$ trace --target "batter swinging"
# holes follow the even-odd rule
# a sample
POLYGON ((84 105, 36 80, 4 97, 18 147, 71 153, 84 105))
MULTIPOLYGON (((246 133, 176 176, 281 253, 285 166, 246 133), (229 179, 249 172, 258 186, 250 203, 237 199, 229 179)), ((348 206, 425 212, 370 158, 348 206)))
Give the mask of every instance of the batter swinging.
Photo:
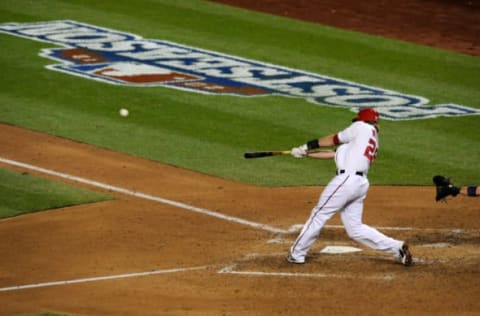
POLYGON ((350 126, 336 134, 330 135, 310 141, 306 144, 292 149, 291 154, 297 158, 308 157, 322 159, 335 159, 337 168, 336 175, 328 184, 321 195, 318 203, 313 209, 310 216, 290 250, 287 260, 291 263, 304 263, 307 254, 325 224, 336 212, 340 212, 341 219, 349 237, 362 244, 374 249, 391 254, 404 265, 408 266, 412 264, 412 256, 406 243, 389 237, 369 226, 362 223, 363 203, 369 187, 367 175, 370 166, 375 159, 379 147, 378 128, 379 113, 374 108, 364 108, 359 111, 350 126), (310 152, 324 146, 333 146, 340 145, 335 152, 310 152))

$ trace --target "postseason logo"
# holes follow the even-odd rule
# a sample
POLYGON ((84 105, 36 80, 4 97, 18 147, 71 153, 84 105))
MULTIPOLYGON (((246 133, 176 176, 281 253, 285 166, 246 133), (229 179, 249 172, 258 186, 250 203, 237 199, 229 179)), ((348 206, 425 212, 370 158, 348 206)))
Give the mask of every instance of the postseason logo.
POLYGON ((347 108, 355 112, 360 108, 366 106, 375 107, 384 119, 395 120, 408 120, 444 116, 479 115, 480 110, 456 104, 428 105, 429 100, 423 97, 410 95, 294 69, 228 55, 160 40, 145 39, 136 35, 69 20, 30 23, 8 23, 0 24, 0 32, 60 46, 62 47, 43 49, 40 55, 62 63, 46 66, 49 69, 113 84, 136 86, 158 86, 186 90, 199 93, 222 95, 255 96, 278 95, 303 98, 315 104, 347 108))

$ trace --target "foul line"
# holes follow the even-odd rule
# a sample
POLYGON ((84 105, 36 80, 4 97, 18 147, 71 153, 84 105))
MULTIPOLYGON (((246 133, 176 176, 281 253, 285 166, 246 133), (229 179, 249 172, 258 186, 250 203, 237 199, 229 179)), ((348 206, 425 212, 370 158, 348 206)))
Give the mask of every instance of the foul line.
POLYGON ((96 187, 148 200, 153 201, 172 206, 194 212, 210 216, 224 220, 252 227, 258 229, 274 233, 286 234, 288 231, 283 229, 277 228, 267 225, 250 221, 216 212, 206 209, 197 207, 183 203, 151 195, 139 192, 137 192, 114 186, 91 180, 47 169, 24 163, 0 157, 0 162, 11 165, 62 178, 90 185, 96 187))
POLYGON ((154 275, 181 272, 191 271, 205 269, 209 266, 201 266, 199 267, 184 268, 172 269, 160 270, 156 270, 145 272, 132 273, 107 276, 96 277, 77 279, 62 281, 49 282, 32 284, 24 285, 13 286, 0 288, 0 292, 11 291, 52 286, 73 284, 80 283, 94 282, 106 280, 120 279, 138 277, 154 275))
MULTIPOLYGON (((152 201, 172 206, 186 210, 206 215, 228 221, 248 226, 254 228, 278 234, 290 234, 299 231, 303 226, 303 224, 297 224, 293 225, 287 230, 274 227, 269 225, 263 224, 224 214, 203 208, 197 207, 180 202, 126 189, 79 177, 55 171, 32 165, 0 157, 0 163, 11 165, 31 170, 69 180, 74 181, 103 189, 152 201)), ((463 233, 466 229, 456 228, 426 228, 404 227, 374 227, 374 228, 383 230, 406 231, 420 230, 425 231, 444 231, 456 233, 463 233)), ((343 225, 325 225, 324 228, 343 229, 343 225)))

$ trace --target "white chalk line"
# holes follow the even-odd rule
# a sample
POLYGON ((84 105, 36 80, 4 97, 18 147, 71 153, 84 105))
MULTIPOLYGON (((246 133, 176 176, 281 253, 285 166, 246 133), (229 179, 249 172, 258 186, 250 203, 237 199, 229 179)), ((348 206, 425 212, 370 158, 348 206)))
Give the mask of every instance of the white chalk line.
POLYGON ((171 200, 160 197, 133 191, 123 188, 106 184, 99 182, 59 172, 28 164, 0 157, 0 162, 11 165, 38 172, 81 183, 107 190, 148 200, 172 206, 186 210, 206 215, 228 221, 248 226, 254 228, 270 232, 284 234, 288 232, 286 230, 259 223, 220 213, 203 208, 197 207, 176 201, 171 200))
MULTIPOLYGON (((0 162, 6 164, 34 171, 85 184, 103 189, 152 201, 168 205, 213 217, 270 232, 278 234, 290 234, 299 231, 304 225, 298 224, 293 225, 287 230, 263 224, 224 214, 203 208, 197 207, 180 202, 127 189, 75 176, 28 164, 5 158, 0 157, 0 162)), ((373 227, 382 230, 407 231, 415 230, 446 231, 456 233, 462 233, 465 229, 454 228, 446 229, 430 228, 398 227, 373 227)), ((325 225, 324 228, 343 229, 343 225, 325 225)))
MULTIPOLYGON (((427 228, 407 227, 403 227, 381 226, 373 226, 371 227, 379 230, 394 231, 419 231, 448 232, 458 234, 464 233, 468 231, 472 231, 474 232, 478 230, 474 229, 469 230, 461 228, 427 228)), ((291 233, 299 232, 303 228, 303 224, 293 224, 286 232, 291 233)), ((330 225, 326 224, 328 225, 324 225, 324 228, 331 229, 344 229, 344 225, 330 225)))
POLYGON ((200 266, 198 267, 180 268, 174 269, 156 270, 150 271, 115 275, 84 278, 68 280, 39 283, 12 286, 0 288, 0 292, 20 290, 35 288, 48 287, 53 286, 73 284, 95 282, 109 280, 121 279, 138 277, 155 275, 162 274, 168 274, 182 272, 192 271, 205 269, 210 266, 200 266))
POLYGON ((268 277, 275 277, 314 278, 323 278, 346 279, 363 279, 384 280, 388 281, 393 279, 396 277, 392 274, 376 275, 344 274, 338 274, 316 273, 309 273, 287 272, 274 272, 252 271, 241 271, 235 270, 236 265, 231 265, 225 267, 217 272, 220 274, 228 274, 249 276, 268 277))

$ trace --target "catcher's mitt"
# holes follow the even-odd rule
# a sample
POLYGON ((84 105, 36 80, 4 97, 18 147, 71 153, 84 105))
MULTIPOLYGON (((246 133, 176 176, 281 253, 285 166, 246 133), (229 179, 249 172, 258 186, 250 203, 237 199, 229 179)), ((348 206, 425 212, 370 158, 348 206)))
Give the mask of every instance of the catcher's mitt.
POLYGON ((457 196, 460 192, 460 187, 458 187, 451 183, 449 178, 447 178, 441 175, 435 175, 433 178, 433 183, 435 184, 436 188, 436 201, 444 200, 447 196, 453 196, 453 197, 457 196))

